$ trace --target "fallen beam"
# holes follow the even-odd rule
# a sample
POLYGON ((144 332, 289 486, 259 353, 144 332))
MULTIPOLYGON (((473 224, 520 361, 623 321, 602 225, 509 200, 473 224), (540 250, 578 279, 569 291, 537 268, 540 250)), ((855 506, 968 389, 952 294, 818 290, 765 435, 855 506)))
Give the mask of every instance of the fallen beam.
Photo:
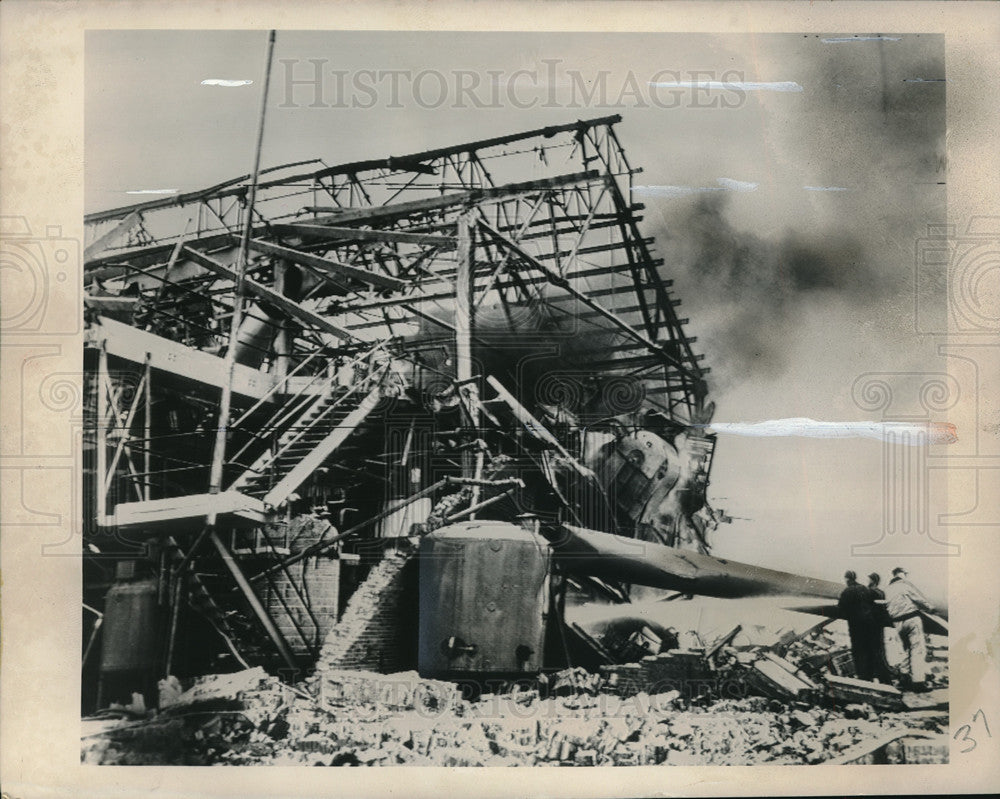
POLYGON ((588 478, 593 477, 593 472, 584 466, 565 449, 555 436, 522 405, 516 399, 494 376, 488 376, 487 381, 504 403, 508 406, 515 417, 530 433, 556 450, 583 477, 588 478))
POLYGON ((232 555, 213 529, 209 535, 211 541, 242 592, 251 608, 265 629, 285 663, 294 670, 297 664, 282 634, 270 616, 236 562, 232 555))
POLYGON ((807 678, 790 670, 791 665, 779 658, 765 656, 754 661, 749 667, 748 680, 767 696, 780 699, 798 699, 813 695, 817 691, 817 686, 807 678))
POLYGON ((867 703, 876 709, 891 710, 899 710, 903 708, 903 694, 894 686, 848 677, 832 675, 825 675, 828 694, 841 705, 867 703))
POLYGON ((570 571, 685 593, 730 598, 770 595, 798 595, 831 598, 838 597, 843 587, 837 583, 722 559, 647 541, 622 537, 564 524, 558 527, 542 529, 554 550, 554 556, 570 571))

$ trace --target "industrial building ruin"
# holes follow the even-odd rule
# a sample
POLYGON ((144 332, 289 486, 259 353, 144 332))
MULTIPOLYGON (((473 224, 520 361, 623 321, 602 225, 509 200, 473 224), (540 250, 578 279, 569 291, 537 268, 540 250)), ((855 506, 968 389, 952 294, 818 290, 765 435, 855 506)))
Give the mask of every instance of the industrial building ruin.
POLYGON ((632 623, 609 626, 598 635, 565 620, 566 605, 587 599, 626 604, 637 586, 724 599, 788 594, 828 603, 840 594, 840 585, 713 557, 712 532, 727 517, 705 499, 715 445, 705 366, 686 329, 664 260, 642 229, 642 205, 631 201, 632 167, 616 135, 614 115, 401 156, 332 166, 312 160, 263 170, 206 189, 89 215, 86 255, 86 387, 83 711, 163 700, 165 686, 258 667, 290 684, 308 677, 321 685, 348 671, 416 672, 421 680, 465 685, 555 685, 580 666, 621 697, 651 690, 650 680, 703 683, 740 669, 760 695, 800 701, 828 690, 902 710, 900 696, 850 684, 851 671, 828 643, 809 672, 788 666, 789 639, 767 657, 735 657, 727 637, 698 650, 671 639, 673 631, 632 623))

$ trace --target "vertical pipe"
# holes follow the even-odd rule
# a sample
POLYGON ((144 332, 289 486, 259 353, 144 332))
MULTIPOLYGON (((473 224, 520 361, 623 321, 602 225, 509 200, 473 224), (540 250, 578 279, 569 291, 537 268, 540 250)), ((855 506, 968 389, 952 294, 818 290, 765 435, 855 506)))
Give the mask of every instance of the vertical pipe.
POLYGON ((470 379, 472 375, 472 358, 471 347, 472 325, 472 302, 473 288, 472 273, 471 231, 467 212, 458 219, 457 236, 456 312, 456 379, 461 383, 470 379))
MULTIPOLYGON (((278 329, 274 345, 275 356, 274 371, 277 377, 283 379, 287 376, 289 370, 290 334, 288 322, 285 318, 281 318, 278 323, 278 329)), ((274 263, 274 290, 282 295, 286 294, 285 282, 287 267, 286 261, 280 260, 274 263)), ((281 390, 287 390, 286 386, 281 390)))
MULTIPOLYGON (((243 291, 243 279, 246 267, 248 248, 253 219, 253 208, 255 204, 264 129, 265 115, 276 31, 272 30, 268 34, 267 50, 254 159, 248 201, 235 271, 234 300, 226 359, 227 379, 222 388, 218 425, 210 476, 209 493, 219 493, 222 483, 228 423, 232 394, 232 380, 235 369, 236 346, 242 313, 243 291)), ((216 515, 213 511, 207 519, 209 525, 215 525, 216 515)))
POLYGON ((175 576, 170 609, 171 614, 164 668, 164 677, 169 678, 172 672, 173 658, 183 588, 186 578, 185 573, 179 573, 175 576))
POLYGON ((97 515, 100 523, 104 522, 106 515, 106 493, 105 488, 107 460, 107 432, 106 428, 107 404, 108 359, 106 346, 103 342, 100 350, 97 383, 97 412, 95 485, 97 506, 97 515))
MULTIPOLYGON (((475 455, 475 463, 473 473, 474 479, 478 480, 482 479, 483 470, 485 458, 485 454, 481 447, 477 447, 475 455)), ((479 499, 481 491, 479 484, 474 484, 472 488, 470 503, 471 509, 480 506, 479 499)), ((470 520, 475 520, 476 516, 475 512, 470 514, 470 520)), ((474 426, 478 431, 478 420, 474 426)), ((478 412, 474 415, 478 418, 478 412)))

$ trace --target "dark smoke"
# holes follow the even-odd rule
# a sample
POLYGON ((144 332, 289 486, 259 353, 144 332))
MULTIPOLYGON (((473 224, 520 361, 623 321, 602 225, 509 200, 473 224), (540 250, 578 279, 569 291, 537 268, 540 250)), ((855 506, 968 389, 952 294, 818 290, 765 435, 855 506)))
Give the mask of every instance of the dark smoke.
MULTIPOLYGON (((472 344, 473 373, 496 377, 526 408, 535 409, 539 404, 558 406, 577 414, 614 415, 636 409, 641 396, 632 396, 641 388, 599 378, 600 364, 616 357, 615 345, 621 343, 622 337, 602 324, 595 324, 580 318, 578 314, 588 309, 575 302, 558 302, 554 308, 541 301, 527 305, 510 305, 510 317, 495 308, 484 308, 477 313, 472 344)), ((446 336, 435 354, 433 350, 424 355, 435 369, 454 374, 454 345, 446 336)), ((421 336, 440 335, 440 330, 427 323, 422 323, 421 336)), ((447 314, 447 323, 453 323, 453 315, 447 314)))
POLYGON ((815 236, 793 231, 778 240, 767 240, 750 231, 737 230, 726 217, 726 195, 710 195, 695 202, 672 225, 665 242, 682 273, 685 304, 694 312, 701 311, 696 323, 706 339, 703 350, 710 354, 712 369, 730 380, 751 374, 762 377, 776 377, 786 368, 788 348, 814 304, 845 300, 860 306, 874 306, 899 289, 899 284, 880 271, 861 241, 845 234, 815 236))
POLYGON ((712 388, 749 379, 776 378, 786 370, 791 347, 822 306, 837 303, 850 306, 841 316, 846 325, 862 316, 873 324, 873 334, 894 337, 913 326, 913 269, 916 244, 929 225, 945 221, 946 140, 944 39, 938 35, 904 35, 897 41, 825 45, 816 37, 802 38, 789 55, 788 64, 807 91, 795 96, 794 111, 782 129, 773 131, 773 146, 801 176, 801 184, 782 183, 773 213, 781 214, 781 204, 801 198, 814 224, 768 237, 734 226, 728 202, 767 202, 764 188, 759 195, 706 194, 690 205, 671 202, 665 210, 667 234, 658 233, 687 316, 712 372, 708 378, 712 388), (845 194, 809 194, 801 185, 848 187, 845 194))

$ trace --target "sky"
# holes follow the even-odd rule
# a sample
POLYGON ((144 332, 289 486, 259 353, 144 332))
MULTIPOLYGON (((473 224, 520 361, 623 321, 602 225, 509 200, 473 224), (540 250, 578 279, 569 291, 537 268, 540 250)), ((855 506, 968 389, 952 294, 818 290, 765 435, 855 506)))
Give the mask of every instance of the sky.
MULTIPOLYGON (((263 149, 263 167, 318 157, 328 164, 411 152, 520 130, 619 113, 618 136, 632 164, 640 167, 634 199, 647 205, 642 229, 655 243, 707 366, 717 421, 752 422, 798 416, 827 421, 868 421, 880 418, 855 402, 854 382, 865 373, 943 371, 933 340, 914 331, 914 248, 929 224, 943 223, 946 197, 944 44, 942 36, 844 32, 758 35, 348 32, 278 32, 263 149), (318 68, 322 87, 287 82, 312 78, 318 68)), ((150 199, 130 192, 204 187, 250 171, 266 40, 264 31, 88 31, 86 42, 86 211, 93 211, 150 199), (203 85, 204 80, 248 82, 237 86, 203 85)), ((719 435, 709 495, 712 503, 739 519, 716 532, 716 555, 839 581, 845 569, 887 572, 901 562, 931 594, 945 595, 944 559, 851 555, 851 545, 877 540, 883 525, 885 444, 869 439, 755 438, 719 435)), ((898 414, 923 413, 917 406, 893 408, 898 414)))

